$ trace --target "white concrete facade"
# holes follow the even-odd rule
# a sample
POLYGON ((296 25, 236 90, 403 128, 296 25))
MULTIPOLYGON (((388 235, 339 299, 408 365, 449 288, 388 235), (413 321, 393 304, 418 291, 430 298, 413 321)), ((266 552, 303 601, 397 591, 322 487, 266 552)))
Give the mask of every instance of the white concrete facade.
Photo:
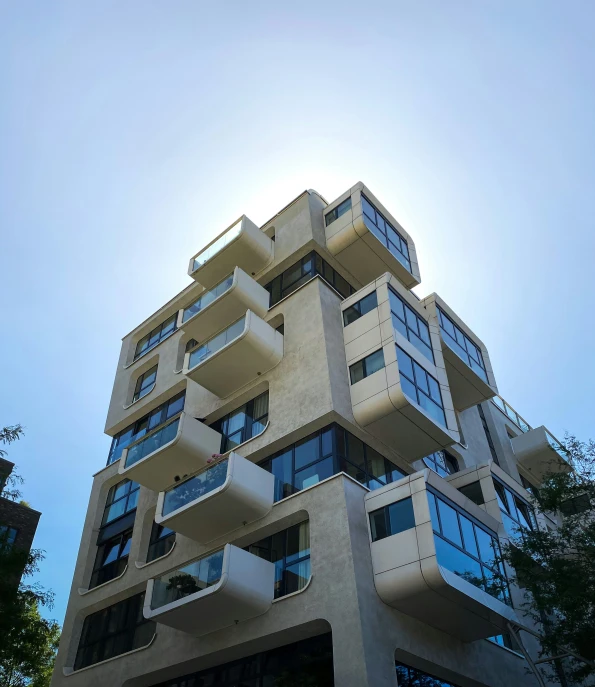
MULTIPOLYGON (((191 284, 124 337, 104 431, 115 439, 112 461, 94 476, 52 687, 83 687, 92 684, 126 687, 155 686, 196 671, 331 631, 335 685, 343 687, 396 687, 395 658, 462 687, 537 686, 522 656, 485 639, 485 626, 506 627, 501 618, 525 623, 519 608, 520 592, 511 590, 515 609, 469 590, 470 584, 432 561, 434 578, 451 594, 443 605, 453 617, 452 625, 429 618, 430 595, 445 595, 439 584, 427 593, 419 586, 411 593, 425 595, 426 613, 416 613, 396 575, 391 578, 387 594, 379 590, 377 543, 390 563, 396 551, 389 540, 371 542, 369 514, 395 486, 428 483, 467 510, 482 525, 506 537, 490 475, 529 501, 520 476, 537 486, 534 454, 530 468, 520 466, 513 445, 525 432, 489 399, 498 391, 485 345, 449 310, 456 323, 481 349, 489 381, 479 383, 447 355, 436 318, 436 295, 420 301, 411 291, 421 280, 414 241, 361 182, 328 205, 315 191, 305 191, 260 228, 244 216, 190 261, 191 284), (334 423, 366 446, 365 469, 349 454, 352 472, 338 468, 347 457, 335 443, 332 448, 333 474, 314 471, 295 493, 273 501, 274 479, 260 463, 334 423), (145 616, 156 623, 145 643, 119 655, 74 669, 85 618, 144 591, 145 616), (171 490, 209 469, 209 456, 219 453, 220 422, 268 391, 268 414, 256 431, 214 461, 228 460, 229 469, 216 487, 164 515, 164 499, 171 490), (90 589, 100 539, 105 531, 104 511, 110 490, 127 477, 140 483, 125 571, 90 589), (273 598, 273 565, 242 549, 305 521, 309 523, 310 578, 299 590, 273 598), (221 578, 161 609, 151 608, 152 579, 174 577, 177 571, 218 551, 225 551, 221 578), (400 392, 395 343, 439 382, 446 424, 439 427, 417 402, 400 392), (388 286, 428 325, 434 362, 427 360, 389 324, 388 286), (411 272, 383 246, 362 220, 362 194, 399 233, 411 264, 411 272), (230 325, 236 316, 245 318, 243 332, 193 368, 188 353, 230 325), (179 416, 176 436, 126 466, 127 457, 144 436, 148 437, 179 416), (351 385, 349 367, 378 348, 386 349, 385 369, 351 385), (446 448, 460 469, 446 480, 428 471, 422 457, 446 448), (176 531, 175 544, 165 555, 147 560, 155 521, 176 531), (184 324, 182 311, 231 274, 235 283, 184 324), (357 476, 386 458, 397 472, 387 486, 360 483, 357 476), (298 262, 305 272, 278 302, 269 302, 264 287, 283 274, 286 283, 295 277, 298 262), (378 305, 345 327, 342 313, 375 290, 378 305), (173 316, 178 325, 139 356, 137 343, 173 316), (139 376, 157 365, 155 385, 138 401, 130 402, 139 376), (485 504, 472 504, 456 489, 480 481, 485 504), (345 299, 332 285, 331 270, 350 285, 352 295, 345 299), (183 392, 185 401, 166 421, 169 400, 183 392), (324 218, 348 199, 350 207, 333 222, 324 218), (322 274, 307 257, 314 251, 326 263, 322 274), (132 441, 119 450, 116 444, 133 425, 132 441), (479 608, 486 618, 464 631, 479 608), (146 417, 148 435, 138 429, 146 417), (200 318, 204 318, 206 336, 201 336, 200 318)), ((407 544, 419 569, 421 535, 407 544)), ((415 529, 432 527, 419 510, 415 529)), ((527 649, 535 654, 535 642, 527 638, 527 649)), ((298 473, 296 448, 291 469, 298 473)))

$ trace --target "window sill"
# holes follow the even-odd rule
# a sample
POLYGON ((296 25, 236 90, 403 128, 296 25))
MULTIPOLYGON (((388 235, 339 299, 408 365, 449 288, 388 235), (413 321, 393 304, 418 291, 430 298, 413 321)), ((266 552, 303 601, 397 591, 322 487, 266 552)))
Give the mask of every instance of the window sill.
POLYGON ((117 576, 101 584, 94 587, 85 589, 80 587, 78 590, 79 595, 82 596, 95 591, 106 586, 115 581, 123 577, 126 572, 128 568, 128 563, 122 572, 117 576))
POLYGON ((283 596, 276 599, 273 599, 272 604, 277 603, 293 597, 302 593, 306 591, 310 585, 311 582, 314 575, 310 575, 306 584, 303 588, 292 593, 283 596))
POLYGON ((72 667, 63 667, 62 671, 64 676, 69 677, 75 674, 79 674, 85 671, 121 658, 147 649, 152 645, 157 635, 155 632, 148 644, 110 658, 76 670, 72 667))
POLYGON ((123 410, 127 410, 133 406, 138 403, 143 399, 150 395, 151 392, 155 389, 156 385, 154 382, 149 391, 142 396, 135 400, 131 403, 123 406, 123 410))
POLYGON ((150 565, 166 558, 172 553, 176 546, 176 540, 169 551, 163 555, 150 561, 144 562, 135 561, 135 567, 138 569, 142 569, 150 565))

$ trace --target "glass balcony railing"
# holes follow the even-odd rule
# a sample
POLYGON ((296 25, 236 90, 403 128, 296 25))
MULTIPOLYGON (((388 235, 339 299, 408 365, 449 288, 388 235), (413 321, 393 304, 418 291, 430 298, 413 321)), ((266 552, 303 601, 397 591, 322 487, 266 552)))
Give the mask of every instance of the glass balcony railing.
POLYGON ((221 332, 210 339, 206 343, 201 344, 189 353, 188 364, 188 369, 190 370, 210 357, 242 333, 245 325, 245 316, 244 316, 221 332))
POLYGON ((187 504, 196 500, 222 486, 226 480, 227 476, 229 459, 226 459, 214 465, 207 468, 202 472, 191 478, 181 483, 176 485, 170 490, 165 492, 163 504, 162 515, 165 516, 181 508, 187 504))
POLYGON ((242 220, 240 219, 216 241, 200 253, 193 259, 193 264, 192 271, 196 270, 208 261, 230 243, 239 236, 242 226, 242 220))
POLYGON ((125 467, 128 468, 170 442, 176 437, 180 420, 180 415, 178 415, 168 424, 147 435, 137 442, 129 446, 125 462, 125 467))
POLYGON ((565 460, 567 459, 567 455, 566 451, 558 440, 551 434, 546 430, 545 435, 546 433, 546 438, 551 448, 553 449, 565 460))
POLYGON ((505 401, 499 396, 494 396, 491 400, 508 418, 512 420, 519 429, 524 433, 529 431, 533 428, 505 401))
POLYGON ((153 590, 151 600, 151 609, 157 609, 181 599, 201 591, 218 583, 222 575, 222 571, 224 550, 222 549, 202 558, 197 560, 183 567, 165 574, 153 580, 153 590))
POLYGON ((182 323, 184 323, 192 317, 197 314, 220 296, 232 287, 234 275, 232 273, 211 289, 202 293, 200 297, 191 305, 184 309, 182 317, 182 323))

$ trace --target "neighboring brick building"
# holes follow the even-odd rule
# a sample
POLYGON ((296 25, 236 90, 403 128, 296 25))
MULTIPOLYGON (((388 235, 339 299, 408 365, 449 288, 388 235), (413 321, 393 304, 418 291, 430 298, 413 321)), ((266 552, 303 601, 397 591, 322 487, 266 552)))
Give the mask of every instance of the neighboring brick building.
POLYGON ((41 513, 29 507, 16 502, 2 496, 6 482, 14 467, 13 463, 0 457, 0 546, 7 545, 23 550, 30 551, 41 513))

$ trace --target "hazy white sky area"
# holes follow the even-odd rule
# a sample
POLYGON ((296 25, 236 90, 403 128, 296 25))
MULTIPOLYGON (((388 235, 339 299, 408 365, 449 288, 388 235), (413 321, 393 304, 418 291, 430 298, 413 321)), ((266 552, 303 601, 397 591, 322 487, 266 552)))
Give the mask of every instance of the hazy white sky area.
POLYGON ((0 301, 3 324, 0 359, 0 425, 23 423, 27 436, 8 452, 26 480, 23 497, 43 513, 35 545, 48 551, 39 579, 58 594, 52 617, 63 619, 93 474, 105 465, 110 439, 102 433, 122 337, 189 283, 187 259, 244 212, 260 225, 306 188, 314 188, 330 201, 361 179, 403 224, 416 243, 422 274, 419 296, 437 291, 488 346, 501 394, 533 425, 544 424, 560 437, 568 429, 583 438, 595 436, 593 347, 595 148, 595 3, 575 0, 392 0, 388 2, 157 1, 8 0, 0 4, 0 301))

